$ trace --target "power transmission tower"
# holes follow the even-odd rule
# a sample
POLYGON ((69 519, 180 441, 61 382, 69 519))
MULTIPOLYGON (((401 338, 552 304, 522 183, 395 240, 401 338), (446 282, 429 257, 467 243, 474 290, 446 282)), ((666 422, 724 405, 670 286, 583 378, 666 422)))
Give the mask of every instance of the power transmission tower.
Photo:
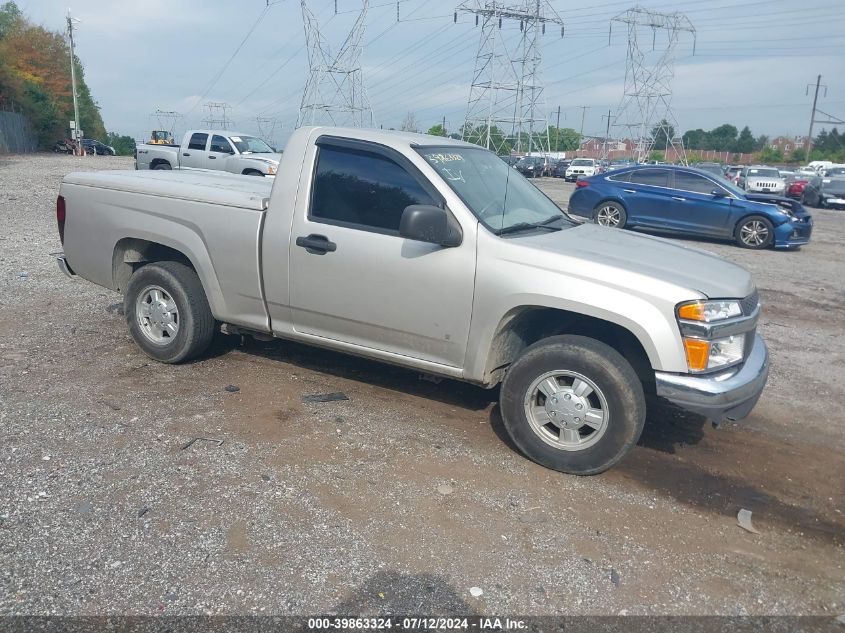
POLYGON ((315 17, 304 0, 301 4, 309 63, 309 74, 304 90, 296 126, 323 124, 359 127, 373 126, 372 110, 364 90, 360 59, 363 47, 362 41, 369 0, 362 0, 361 10, 337 52, 333 53, 315 17))
POLYGON ((167 131, 171 139, 175 137, 175 131, 178 122, 182 117, 181 113, 174 111, 166 111, 158 109, 149 117, 153 117, 157 120, 158 128, 156 129, 167 131))
POLYGON ((275 133, 278 122, 278 117, 267 117, 257 116, 256 120, 258 127, 260 137, 267 142, 273 147, 276 147, 275 137, 275 133))
POLYGON ((681 34, 688 33, 693 36, 693 55, 695 50, 696 31, 689 19, 681 13, 659 13, 636 6, 613 17, 610 24, 609 41, 614 21, 627 25, 628 40, 625 83, 622 101, 617 109, 612 126, 619 129, 636 143, 635 152, 637 160, 641 162, 647 160, 652 149, 657 135, 666 135, 665 151, 672 148, 685 164, 686 156, 681 137, 675 137, 675 133, 679 128, 671 108, 672 86, 674 75, 675 53, 681 34), (662 36, 658 42, 658 32, 662 36))
POLYGON ((543 84, 541 78, 541 53, 540 40, 548 24, 559 26, 561 38, 564 33, 563 21, 546 0, 527 0, 517 5, 506 5, 495 0, 465 0, 455 11, 455 22, 459 11, 474 14, 476 25, 481 24, 481 33, 462 136, 464 140, 481 145, 499 154, 507 153, 509 145, 518 152, 549 152, 550 146, 543 84), (519 23, 520 35, 516 44, 508 44, 503 35, 503 24, 519 23))
POLYGON ((227 130, 234 126, 234 122, 228 117, 227 112, 231 107, 227 103, 215 102, 209 102, 204 105, 208 112, 207 117, 202 122, 209 128, 227 130))

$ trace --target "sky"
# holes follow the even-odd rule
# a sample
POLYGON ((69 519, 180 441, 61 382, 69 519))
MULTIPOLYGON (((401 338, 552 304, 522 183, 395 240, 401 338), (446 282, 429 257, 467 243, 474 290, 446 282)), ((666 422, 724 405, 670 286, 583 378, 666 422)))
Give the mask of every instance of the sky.
MULTIPOLYGON (((16 0, 29 19, 52 30, 63 30, 68 7, 79 21, 75 35, 76 51, 84 64, 86 77, 108 130, 145 140, 161 123, 153 113, 157 110, 181 112, 177 132, 202 125, 208 101, 229 104, 228 115, 240 132, 260 133, 273 144, 281 145, 294 128, 309 68, 301 5, 293 0, 264 0, 72 0, 16 0)), ((845 120, 845 0, 748 0, 641 0, 639 5, 649 10, 684 13, 697 34, 682 33, 677 46, 671 105, 681 131, 698 128, 710 129, 724 123, 750 127, 755 136, 807 134, 813 95, 806 87, 822 74, 819 110, 845 120)), ((481 30, 470 13, 460 12, 454 23, 455 2, 446 0, 398 0, 399 22, 396 1, 371 0, 364 31, 361 64, 364 87, 373 108, 375 126, 399 127, 410 111, 423 131, 445 119, 448 131, 457 131, 464 121, 481 30)), ((565 35, 550 27, 541 39, 543 93, 549 122, 555 125, 560 107, 560 124, 588 135, 604 135, 608 109, 614 111, 622 101, 626 68, 627 34, 619 22, 609 31, 611 19, 635 5, 636 0, 597 0, 591 3, 568 0, 547 0, 565 24, 565 35)), ((336 51, 361 9, 361 0, 335 0, 316 0, 307 1, 329 46, 336 51)), ((519 38, 518 24, 511 24, 503 34, 510 42, 519 38)))

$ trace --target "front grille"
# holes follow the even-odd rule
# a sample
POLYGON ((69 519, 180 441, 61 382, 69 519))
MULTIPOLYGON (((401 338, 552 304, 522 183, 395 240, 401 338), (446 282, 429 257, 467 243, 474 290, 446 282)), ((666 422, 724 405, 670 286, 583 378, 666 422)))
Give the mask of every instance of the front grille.
POLYGON ((743 315, 747 316, 751 315, 759 304, 759 297, 758 292, 755 288, 755 290, 752 294, 741 300, 740 302, 743 315))

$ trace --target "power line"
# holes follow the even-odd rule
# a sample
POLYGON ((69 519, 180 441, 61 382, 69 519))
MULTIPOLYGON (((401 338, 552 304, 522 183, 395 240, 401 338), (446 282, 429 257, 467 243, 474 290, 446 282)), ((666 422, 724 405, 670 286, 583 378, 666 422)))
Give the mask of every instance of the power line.
POLYGON ((199 104, 210 92, 214 87, 243 47, 246 42, 255 30, 261 21, 265 16, 273 4, 267 1, 267 4, 234 51, 218 72, 214 75, 206 88, 190 109, 188 110, 187 115, 191 114, 199 104))

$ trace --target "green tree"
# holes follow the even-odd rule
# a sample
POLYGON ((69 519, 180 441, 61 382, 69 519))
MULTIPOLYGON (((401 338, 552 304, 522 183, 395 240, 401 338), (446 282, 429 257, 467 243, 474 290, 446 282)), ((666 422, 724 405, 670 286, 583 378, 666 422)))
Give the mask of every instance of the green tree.
POLYGON ((112 146, 115 150, 117 155, 133 155, 135 148, 135 142, 133 138, 129 136, 123 135, 113 132, 109 132, 103 142, 108 145, 112 146))
POLYGON ((712 130, 708 133, 708 138, 710 147, 704 148, 719 151, 732 151, 737 140, 738 132, 737 128, 730 124, 724 124, 712 130))
POLYGON ((733 152, 738 153, 750 153, 754 151, 754 138, 748 126, 742 127, 742 129, 732 149, 733 152))
POLYGON ((675 132, 674 128, 667 120, 663 119, 652 129, 651 133, 654 140, 654 147, 659 148, 664 148, 670 145, 675 136, 675 132))
POLYGON ((571 128, 558 128, 555 126, 549 126, 548 129, 551 151, 559 152, 566 151, 573 151, 579 148, 581 140, 581 135, 575 130, 571 128))
POLYGON ((649 155, 649 161, 660 162, 664 162, 665 158, 665 155, 663 151, 656 150, 652 150, 649 155))
POLYGON ((0 39, 6 36, 6 34, 17 28, 21 25, 23 16, 20 10, 14 1, 10 1, 0 5, 0 39))
POLYGON ((442 124, 436 124, 428 129, 427 134, 429 135, 446 137, 446 132, 442 124))
MULTIPOLYGON (((6 2, 0 6, 0 108, 14 108, 27 117, 32 125, 42 149, 47 149, 58 139, 68 136, 68 121, 73 119, 73 105, 70 72, 70 51, 63 34, 49 31, 28 21, 14 2, 6 2)), ((74 61, 76 71, 80 117, 80 126, 89 138, 105 139, 106 133, 99 110, 86 83, 83 65, 77 57, 74 61)))
POLYGON ((769 145, 769 137, 766 135, 762 135, 757 137, 755 141, 754 147, 754 151, 760 151, 769 145))
POLYGON ((768 163, 782 163, 784 160, 784 156, 782 150, 775 150, 770 147, 765 147, 760 153, 760 158, 761 162, 768 163))
POLYGON ((699 128, 694 130, 688 130, 682 137, 685 149, 709 149, 707 146, 708 134, 705 130, 699 128))
POLYGON ((806 150, 803 148, 797 148, 792 151, 790 158, 790 162, 801 164, 806 163, 806 150))

